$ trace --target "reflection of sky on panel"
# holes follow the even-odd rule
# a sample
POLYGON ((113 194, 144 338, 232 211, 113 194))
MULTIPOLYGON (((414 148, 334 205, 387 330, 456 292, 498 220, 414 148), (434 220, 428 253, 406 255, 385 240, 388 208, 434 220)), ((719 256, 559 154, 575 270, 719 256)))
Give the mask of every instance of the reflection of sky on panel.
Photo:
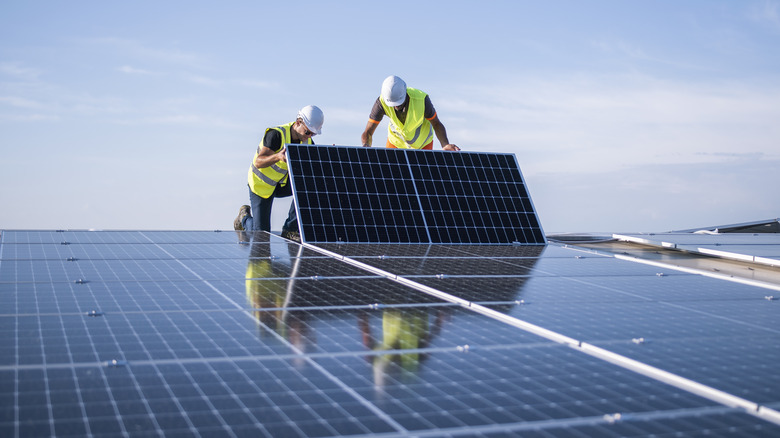
POLYGON ((463 353, 435 353, 422 363, 405 364, 402 358, 373 357, 368 361, 362 358, 340 357, 317 359, 331 373, 348 384, 407 429, 415 431, 482 426, 507 425, 528 422, 570 419, 599 416, 617 410, 627 413, 666 409, 671 404, 681 409, 694 409, 712 405, 696 397, 684 395, 669 387, 651 382, 585 356, 575 354, 569 349, 552 345, 548 347, 486 350, 463 353))
POLYGON ((376 244, 326 244, 316 244, 316 246, 336 254, 352 258, 371 257, 423 257, 427 258, 448 257, 455 257, 518 258, 528 257, 533 258, 539 257, 543 254, 547 257, 572 257, 572 251, 558 247, 550 246, 504 245, 448 245, 410 244, 398 245, 376 244))
MULTIPOLYGON (((8 306, 0 318, 0 373, 5 381, 19 381, 19 395, 9 400, 20 409, 19 436, 42 433, 39 424, 51 424, 53 429, 111 434, 149 427, 169 435, 195 428, 202 434, 223 433, 229 427, 235 434, 286 434, 330 436, 353 433, 432 434, 524 433, 601 435, 618 432, 639 435, 715 429, 750 434, 777 431, 772 424, 600 360, 475 311, 435 297, 401 282, 424 285, 494 309, 503 317, 530 323, 761 403, 776 403, 776 380, 763 374, 775 361, 774 306, 755 288, 687 274, 657 276, 654 268, 557 245, 543 247, 440 245, 334 245, 327 248, 388 272, 388 278, 266 234, 251 244, 242 244, 230 233, 95 233, 89 236, 68 232, 73 243, 65 246, 48 234, 4 232, 0 259, 0 292, 8 306), (82 258, 68 262, 58 249, 82 245, 82 258), (32 401, 49 399, 51 415, 32 401), (616 423, 604 419, 618 411, 625 417, 616 423), (72 411, 72 399, 82 400, 83 410, 72 411), (46 256, 32 260, 20 256, 35 253, 46 256), (149 258, 160 248, 165 256, 149 258)), ((16 425, 0 420, 0 428, 15 436, 16 425)))
POLYGON ((638 345, 632 342, 608 342, 594 341, 593 343, 630 358, 729 393, 760 403, 776 407, 778 403, 776 389, 780 383, 780 376, 768 370, 774 369, 780 358, 780 354, 774 346, 777 333, 767 333, 760 330, 737 330, 731 334, 686 337, 682 336, 656 339, 652 338, 645 338, 645 343, 638 345))

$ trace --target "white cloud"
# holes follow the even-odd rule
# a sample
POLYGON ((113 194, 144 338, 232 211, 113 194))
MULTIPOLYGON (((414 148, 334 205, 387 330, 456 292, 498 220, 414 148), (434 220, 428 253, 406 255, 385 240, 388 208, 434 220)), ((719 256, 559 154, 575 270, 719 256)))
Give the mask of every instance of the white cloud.
POLYGON ((587 176, 563 173, 542 174, 527 178, 535 204, 539 211, 546 232, 599 231, 664 231, 772 218, 778 215, 776 196, 771 190, 757 190, 756 187, 774 187, 780 184, 780 173, 776 172, 779 161, 746 160, 727 163, 645 165, 624 169, 614 169, 587 176))
POLYGON ((435 104, 445 123, 451 140, 468 149, 501 150, 517 153, 533 163, 532 169, 539 171, 596 172, 634 164, 692 163, 731 160, 730 153, 750 154, 776 160, 780 154, 775 140, 780 137, 780 105, 780 88, 776 81, 691 83, 642 77, 593 77, 521 78, 485 87, 474 87, 451 90, 447 97, 437 99, 435 104))
POLYGON ((152 72, 147 70, 135 68, 127 65, 117 68, 117 70, 123 73, 129 74, 142 75, 152 75, 156 74, 152 72))
POLYGON ((106 46, 113 53, 123 57, 144 60, 151 60, 164 63, 192 67, 202 67, 208 65, 205 59, 200 55, 173 48, 152 47, 136 40, 111 37, 100 37, 96 38, 86 39, 79 40, 85 43, 100 46, 106 46))
POLYGON ((236 130, 239 129, 246 129, 246 127, 232 120, 208 114, 204 114, 182 113, 172 109, 160 114, 152 116, 144 116, 110 120, 114 123, 127 126, 154 125, 173 126, 213 127, 236 130))
POLYGON ((222 81, 207 77, 199 75, 193 75, 189 74, 191 75, 186 75, 186 79, 191 82, 196 84, 210 86, 214 87, 222 85, 222 81))
POLYGON ((621 41, 595 40, 590 44, 604 52, 613 54, 618 53, 632 58, 649 59, 650 57, 646 55, 644 51, 640 47, 628 44, 628 43, 621 41))
POLYGON ((277 82, 268 81, 250 80, 236 80, 237 85, 251 88, 264 89, 278 89, 281 85, 277 82))
POLYGON ((35 122, 52 121, 56 121, 60 120, 60 117, 56 115, 34 113, 30 114, 4 114, 0 113, 0 120, 10 122, 35 122))
POLYGON ((591 43, 592 46, 611 56, 617 56, 612 60, 625 60, 630 62, 634 62, 638 61, 653 64, 659 64, 668 67, 675 67, 679 68, 701 70, 702 66, 691 64, 690 62, 649 53, 645 49, 639 45, 630 43, 622 40, 601 40, 593 40, 591 43))
POLYGON ((760 23, 767 24, 776 30, 780 30, 780 2, 776 1, 766 0, 766 1, 753 5, 748 14, 749 18, 760 23))
POLYGON ((35 80, 41 75, 41 71, 37 69, 26 67, 21 62, 2 62, 0 65, 0 73, 20 79, 27 80, 35 80))
POLYGON ((22 123, 56 121, 60 119, 60 115, 58 113, 59 105, 44 99, 38 99, 31 97, 9 96, 0 96, 0 110, 3 110, 0 114, 0 120, 10 122, 24 122, 22 123))
POLYGON ((30 99, 12 96, 0 96, 0 103, 3 103, 13 107, 27 109, 37 109, 46 108, 46 105, 40 102, 30 99))

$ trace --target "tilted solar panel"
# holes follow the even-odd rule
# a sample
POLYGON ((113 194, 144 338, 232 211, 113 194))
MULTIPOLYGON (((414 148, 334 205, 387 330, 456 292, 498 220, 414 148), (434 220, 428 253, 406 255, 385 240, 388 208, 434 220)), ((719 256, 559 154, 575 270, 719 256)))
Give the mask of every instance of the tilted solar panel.
POLYGON ((303 242, 313 243, 385 243, 519 244, 545 245, 546 239, 514 155, 497 153, 426 151, 338 146, 312 146, 288 144, 287 150, 291 179, 296 199, 303 242))

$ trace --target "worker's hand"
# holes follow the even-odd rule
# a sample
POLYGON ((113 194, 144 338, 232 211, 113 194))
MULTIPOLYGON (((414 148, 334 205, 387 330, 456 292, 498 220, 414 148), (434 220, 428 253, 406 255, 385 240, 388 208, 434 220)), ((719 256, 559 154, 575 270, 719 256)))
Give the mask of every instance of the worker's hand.
POLYGON ((274 155, 276 155, 278 160, 276 161, 281 161, 285 163, 287 163, 287 160, 285 152, 286 152, 286 147, 282 147, 282 149, 278 152, 274 155))
POLYGON ((459 151, 461 150, 457 145, 453 144, 448 144, 443 147, 443 150, 450 151, 459 151))
POLYGON ((363 142, 362 146, 365 147, 371 147, 372 145, 372 135, 368 134, 364 134, 362 137, 362 142, 363 142))

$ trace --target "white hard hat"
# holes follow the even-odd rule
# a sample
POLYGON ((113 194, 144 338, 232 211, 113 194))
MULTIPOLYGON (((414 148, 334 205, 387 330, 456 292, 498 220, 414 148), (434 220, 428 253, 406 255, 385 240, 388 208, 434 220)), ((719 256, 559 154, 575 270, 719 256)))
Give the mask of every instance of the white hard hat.
POLYGON ((383 82, 381 92, 381 97, 387 105, 395 107, 405 103, 407 87, 404 81, 400 77, 392 75, 386 78, 383 82))
POLYGON ((300 118, 308 129, 316 134, 321 134, 321 129, 324 122, 324 115, 321 109, 313 105, 308 105, 300 110, 297 115, 297 118, 300 118))

